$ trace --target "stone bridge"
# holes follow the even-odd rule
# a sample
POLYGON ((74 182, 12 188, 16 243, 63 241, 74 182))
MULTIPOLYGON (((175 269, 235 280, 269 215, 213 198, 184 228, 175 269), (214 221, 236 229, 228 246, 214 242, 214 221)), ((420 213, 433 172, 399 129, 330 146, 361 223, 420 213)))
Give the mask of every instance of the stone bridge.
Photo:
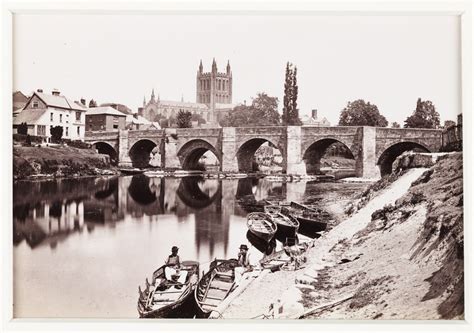
POLYGON ((396 157, 406 151, 417 149, 428 152, 438 152, 442 145, 442 130, 428 129, 404 129, 365 127, 347 127, 275 126, 276 127, 201 128, 179 129, 174 128, 144 131, 134 130, 124 130, 113 132, 86 132, 85 141, 95 146, 99 152, 108 154, 121 166, 129 166, 144 167, 148 165, 151 151, 161 154, 161 167, 191 169, 195 168, 200 158, 205 152, 210 151, 216 156, 220 163, 220 170, 225 172, 252 171, 252 163, 255 152, 266 141, 280 150, 283 160, 283 172, 289 174, 314 174, 319 172, 321 158, 329 146, 337 141, 344 144, 351 152, 355 161, 357 177, 376 178, 391 172, 392 164, 396 157))

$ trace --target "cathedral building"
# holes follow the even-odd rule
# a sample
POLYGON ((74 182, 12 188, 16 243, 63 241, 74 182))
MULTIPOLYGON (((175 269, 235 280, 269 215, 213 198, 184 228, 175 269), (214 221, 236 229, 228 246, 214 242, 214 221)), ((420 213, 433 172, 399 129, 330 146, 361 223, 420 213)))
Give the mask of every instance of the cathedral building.
POLYGON ((151 97, 148 103, 144 97, 143 107, 139 108, 138 114, 151 121, 156 121, 160 118, 168 118, 172 117, 176 118, 179 111, 188 111, 193 114, 201 116, 209 125, 217 125, 227 114, 234 106, 232 103, 232 75, 230 63, 227 63, 226 72, 218 72, 216 61, 214 59, 212 65, 211 72, 204 72, 202 62, 200 62, 196 78, 196 102, 186 102, 182 99, 179 101, 161 100, 159 95, 156 97, 153 89, 151 97))

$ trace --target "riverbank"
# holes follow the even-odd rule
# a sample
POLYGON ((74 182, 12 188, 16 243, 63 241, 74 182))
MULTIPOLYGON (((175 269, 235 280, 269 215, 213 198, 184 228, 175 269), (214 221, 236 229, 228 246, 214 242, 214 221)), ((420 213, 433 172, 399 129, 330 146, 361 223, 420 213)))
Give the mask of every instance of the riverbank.
POLYGON ((223 318, 253 318, 265 316, 285 318, 338 319, 463 319, 464 308, 463 287, 463 219, 462 154, 452 154, 439 158, 438 162, 429 168, 405 169, 410 167, 410 163, 402 163, 391 178, 372 184, 368 190, 359 199, 365 201, 355 209, 348 210, 350 216, 316 241, 314 246, 307 254, 308 262, 306 268, 298 271, 280 271, 268 274, 256 284, 251 285, 222 314, 223 318))
POLYGON ((118 172, 110 165, 110 156, 98 153, 93 149, 82 149, 65 146, 59 146, 55 147, 13 147, 13 176, 15 180, 26 179, 69 177, 91 176, 98 175, 111 175, 118 172))

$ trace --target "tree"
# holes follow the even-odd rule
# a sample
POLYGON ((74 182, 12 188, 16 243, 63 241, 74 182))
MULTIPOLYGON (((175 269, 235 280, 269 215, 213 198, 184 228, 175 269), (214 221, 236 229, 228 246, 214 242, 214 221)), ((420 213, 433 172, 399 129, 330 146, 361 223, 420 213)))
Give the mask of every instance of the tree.
POLYGON ((440 125, 440 121, 439 114, 436 110, 434 105, 430 100, 422 101, 421 98, 418 98, 416 108, 412 115, 408 117, 405 121, 404 128, 438 128, 440 125))
POLYGON ((190 111, 188 111, 180 110, 177 115, 177 127, 180 128, 190 128, 192 127, 192 123, 191 121, 192 115, 190 111))
POLYGON ((299 111, 297 108, 297 102, 298 90, 296 74, 297 74, 297 70, 296 65, 293 69, 293 65, 287 62, 285 76, 284 91, 283 110, 282 121, 284 125, 297 126, 302 124, 302 123, 299 117, 299 111))
POLYGON ((91 99, 89 103, 89 108, 97 107, 97 102, 93 99, 91 99))
POLYGON ((63 127, 61 126, 55 126, 50 128, 50 133, 52 137, 52 141, 58 143, 60 142, 63 134, 63 127))
POLYGON ((269 96, 265 93, 259 93, 256 98, 252 99, 252 103, 250 106, 244 105, 239 105, 229 112, 225 118, 220 123, 221 126, 228 127, 257 126, 272 126, 280 124, 280 116, 278 112, 278 98, 269 96))
POLYGON ((339 126, 368 126, 385 127, 389 124, 385 117, 381 115, 376 105, 372 104, 361 99, 352 102, 348 102, 347 106, 341 111, 339 122, 339 126))
POLYGON ((206 124, 206 120, 199 114, 197 113, 193 113, 195 114, 192 114, 191 120, 193 121, 197 121, 198 123, 198 125, 205 124, 206 124))
POLYGON ((397 122, 392 122, 392 123, 391 127, 394 128, 400 128, 401 127, 399 123, 397 122))
POLYGON ((446 129, 451 127, 456 126, 456 122, 451 120, 446 120, 444 123, 444 128, 446 129))
POLYGON ((20 134, 27 135, 28 131, 28 126, 26 122, 22 122, 22 123, 18 125, 17 129, 17 133, 20 134))

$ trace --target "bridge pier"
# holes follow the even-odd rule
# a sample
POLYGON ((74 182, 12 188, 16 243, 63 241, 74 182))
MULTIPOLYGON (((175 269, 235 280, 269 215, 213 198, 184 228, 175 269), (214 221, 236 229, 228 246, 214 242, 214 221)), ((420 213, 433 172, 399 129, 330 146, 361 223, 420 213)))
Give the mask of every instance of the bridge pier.
POLYGON ((376 179, 380 178, 380 171, 377 165, 376 152, 376 127, 364 127, 366 126, 360 128, 361 131, 360 136, 361 134, 360 148, 359 153, 356 158, 356 176, 362 178, 376 179))
POLYGON ((118 166, 121 167, 131 167, 132 165, 132 161, 129 155, 129 141, 128 130, 121 130, 119 131, 118 140, 118 166))
POLYGON ((177 146, 178 141, 177 138, 177 131, 174 127, 165 129, 164 148, 164 163, 163 168, 182 168, 178 157, 177 146))
POLYGON ((287 174, 291 174, 306 175, 306 166, 304 162, 302 157, 301 146, 301 126, 288 126, 287 129, 286 152, 282 152, 282 154, 286 155, 286 160, 283 167, 283 171, 286 171, 287 174))
POLYGON ((226 172, 238 172, 237 152, 236 143, 236 128, 223 127, 222 130, 222 150, 221 167, 221 171, 226 172))

